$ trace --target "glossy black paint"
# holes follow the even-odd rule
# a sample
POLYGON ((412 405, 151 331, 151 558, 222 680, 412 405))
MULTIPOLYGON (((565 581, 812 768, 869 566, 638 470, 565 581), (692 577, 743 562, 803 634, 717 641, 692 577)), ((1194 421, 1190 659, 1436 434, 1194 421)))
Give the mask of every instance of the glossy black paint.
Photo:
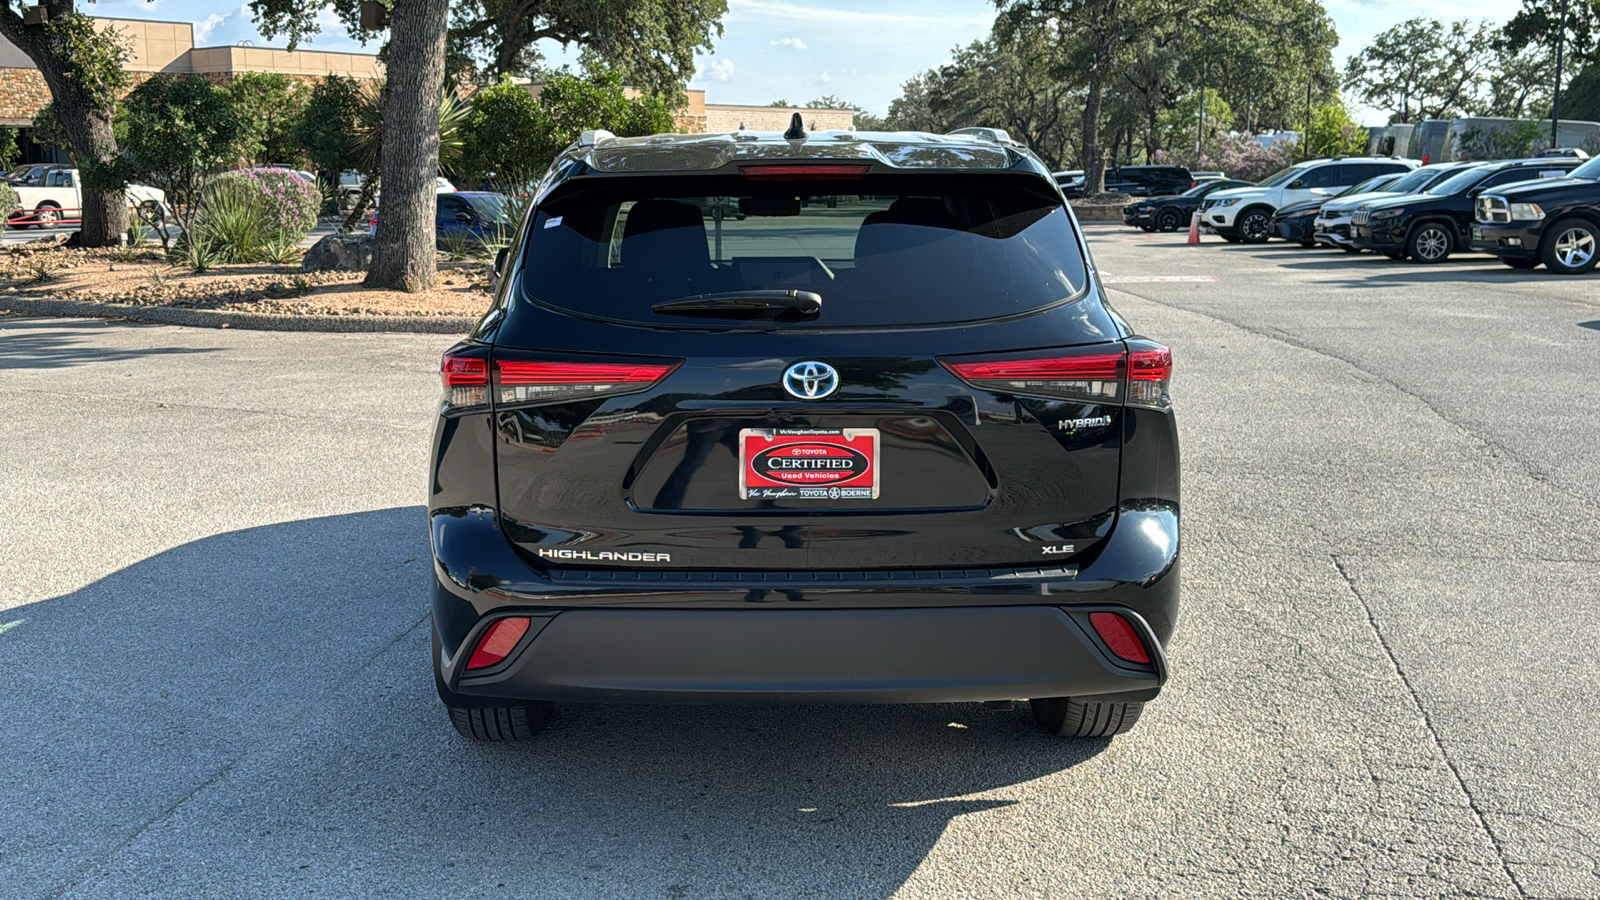
MULTIPOLYGON (((610 687, 559 662, 608 632, 638 643, 664 612, 721 611, 717 632, 775 641, 767 613, 828 615, 800 629, 814 658, 817 636, 835 627, 843 641, 892 642, 899 623, 912 624, 935 646, 966 630, 997 634, 1007 622, 1051 622, 1052 638, 1028 641, 1056 651, 1024 655, 1060 676, 1050 690, 1152 696, 1166 674, 1160 651, 1177 624, 1181 502, 1175 417, 1167 410, 1003 394, 972 388, 937 361, 972 354, 1096 345, 1116 351, 1147 346, 1110 307, 1091 265, 1085 291, 1031 314, 952 326, 888 329, 653 328, 569 315, 521 299, 516 288, 520 253, 509 254, 492 310, 452 353, 497 360, 593 355, 682 361, 665 380, 639 393, 581 401, 443 410, 435 432, 429 503, 437 677, 447 703, 485 705, 525 699, 697 699, 700 693, 804 699, 999 699, 998 687, 976 688, 1000 641, 978 642, 949 684, 914 690, 919 657, 889 654, 879 681, 810 691, 734 651, 712 653, 711 670, 676 671, 678 688, 659 690, 649 670, 619 666, 610 687), (743 427, 877 428, 884 467, 880 500, 858 505, 737 499, 731 441, 743 427), (1078 617, 1088 609, 1125 610, 1148 636, 1157 665, 1137 672, 1111 659, 1078 617), (463 681, 464 659, 495 617, 532 615, 537 625, 503 666, 463 681), (784 366, 808 358, 836 365, 844 388, 822 401, 796 400, 778 386, 784 366), (575 548, 663 553, 671 557, 645 566, 554 561, 540 550, 575 548), (758 671, 728 674, 743 659, 758 671)), ((669 162, 697 171, 792 151, 780 142, 679 140, 682 158, 654 145, 628 144, 616 159, 570 149, 539 189, 542 198, 575 178, 659 177, 669 162)), ((959 146, 802 146, 795 158, 899 161, 922 170, 950 165, 1053 185, 1045 168, 1023 151, 970 140, 959 146)))
POLYGON ((1173 195, 1142 198, 1124 206, 1122 214, 1124 224, 1150 230, 1156 229, 1169 230, 1185 227, 1205 196, 1219 190, 1250 186, 1250 182, 1233 179, 1219 179, 1202 183, 1192 190, 1173 195))
POLYGON ((1600 227, 1600 180, 1569 177, 1496 188, 1484 193, 1513 202, 1538 204, 1545 213, 1544 218, 1533 221, 1516 221, 1498 224, 1474 221, 1469 246, 1475 251, 1491 254, 1503 260, 1537 262, 1546 227, 1564 219, 1574 217, 1586 220, 1600 227))
POLYGON ((1487 164, 1475 170, 1479 177, 1474 185, 1450 194, 1421 194, 1399 195, 1375 203, 1367 210, 1368 222, 1352 224, 1352 242, 1354 246, 1395 255, 1408 253, 1411 236, 1419 228, 1428 223, 1443 224, 1454 237, 1454 251, 1469 246, 1476 198, 1484 191, 1500 185, 1538 178, 1540 171, 1571 170, 1579 161, 1566 159, 1546 159, 1487 164), (1379 214, 1386 210, 1401 210, 1398 215, 1384 217, 1379 214))

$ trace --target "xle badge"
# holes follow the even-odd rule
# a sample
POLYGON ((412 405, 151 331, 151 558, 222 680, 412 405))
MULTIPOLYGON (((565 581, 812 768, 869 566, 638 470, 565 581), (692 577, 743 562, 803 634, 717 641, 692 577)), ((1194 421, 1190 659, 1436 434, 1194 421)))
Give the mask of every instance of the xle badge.
POLYGON ((1042 548, 1042 555, 1050 555, 1071 554, 1075 552, 1075 545, 1071 544, 1065 544, 1063 545, 1044 545, 1042 548))

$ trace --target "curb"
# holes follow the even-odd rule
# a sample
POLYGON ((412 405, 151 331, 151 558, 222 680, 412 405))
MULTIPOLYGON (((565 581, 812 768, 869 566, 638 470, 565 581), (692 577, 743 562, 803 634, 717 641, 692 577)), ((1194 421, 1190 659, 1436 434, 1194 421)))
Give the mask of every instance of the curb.
POLYGON ((218 310, 189 309, 174 307, 122 305, 73 300, 0 297, 0 311, 25 315, 111 319, 160 324, 216 328, 228 327, 255 330, 314 332, 464 334, 472 330, 479 319, 459 316, 383 316, 285 315, 218 310))

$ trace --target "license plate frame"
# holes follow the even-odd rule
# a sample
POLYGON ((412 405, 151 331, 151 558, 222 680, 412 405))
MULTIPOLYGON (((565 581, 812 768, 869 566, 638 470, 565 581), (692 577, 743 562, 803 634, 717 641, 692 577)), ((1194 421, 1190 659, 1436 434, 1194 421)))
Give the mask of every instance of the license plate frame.
POLYGON ((739 499, 775 500, 866 501, 879 499, 881 488, 881 433, 877 428, 743 428, 739 434, 739 499))

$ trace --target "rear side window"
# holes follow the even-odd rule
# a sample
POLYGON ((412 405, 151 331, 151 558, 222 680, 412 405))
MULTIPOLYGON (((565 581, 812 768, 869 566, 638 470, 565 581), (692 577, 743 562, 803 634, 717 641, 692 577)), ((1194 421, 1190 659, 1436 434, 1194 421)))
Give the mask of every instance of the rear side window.
POLYGON ((618 180, 546 201, 537 211, 524 245, 520 287, 524 300, 571 312, 657 326, 748 327, 751 319, 769 319, 773 327, 845 327, 915 325, 982 320, 1032 311, 1077 296, 1086 284, 1085 265, 1068 215, 1059 200, 993 177, 929 178, 880 176, 842 182, 786 181, 765 182, 726 177, 643 181, 618 180), (712 317, 653 311, 654 304, 711 294, 728 295, 770 290, 804 290, 822 297, 821 312, 808 317, 763 313, 712 317))

